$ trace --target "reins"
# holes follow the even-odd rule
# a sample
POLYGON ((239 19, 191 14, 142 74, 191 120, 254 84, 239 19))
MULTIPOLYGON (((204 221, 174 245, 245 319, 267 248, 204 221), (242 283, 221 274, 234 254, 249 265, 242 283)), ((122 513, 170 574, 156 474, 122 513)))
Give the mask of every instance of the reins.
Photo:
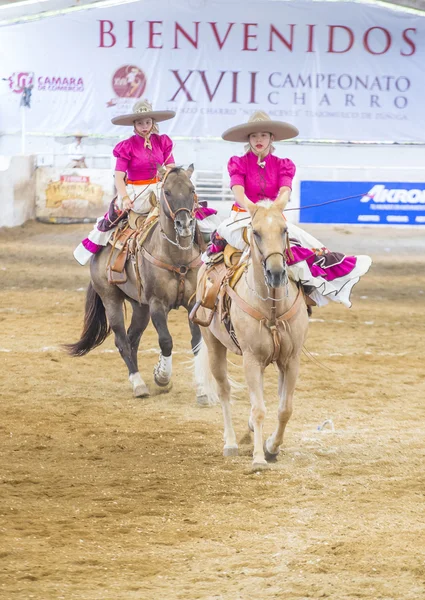
MULTIPOLYGON (((141 255, 150 263, 160 268, 174 273, 178 278, 178 283, 177 296, 174 308, 178 309, 182 304, 184 298, 185 284, 186 276, 191 269, 199 267, 202 263, 200 254, 187 264, 175 265, 159 260, 147 251, 145 247, 141 246, 140 251, 141 255)), ((189 250, 193 248, 193 244, 196 228, 196 222, 193 230, 191 244, 185 248, 179 244, 179 238, 176 223, 176 218, 179 212, 188 212, 194 218, 195 212, 197 205, 197 198, 196 193, 192 209, 186 207, 182 207, 174 211, 172 209, 165 194, 164 187, 167 178, 171 171, 167 171, 162 181, 163 185, 161 191, 161 198, 165 203, 169 212, 169 217, 164 210, 165 218, 170 218, 173 222, 176 233, 177 240, 175 242, 168 237, 162 229, 160 222, 159 225, 161 234, 167 241, 183 250, 189 250)))
MULTIPOLYGON (((228 295, 242 311, 259 321, 261 325, 265 325, 269 330, 271 334, 273 342, 273 351, 266 364, 275 363, 279 357, 281 346, 281 339, 279 326, 284 324, 285 330, 287 322, 297 314, 304 300, 303 292, 300 286, 297 296, 292 306, 281 315, 277 316, 277 304, 283 298, 276 298, 276 288, 271 288, 271 295, 264 298, 260 296, 249 286, 247 287, 264 301, 271 300, 270 315, 264 314, 263 311, 256 309, 238 295, 236 291, 230 287, 228 281, 225 285, 225 291, 228 295)), ((281 256, 286 266, 286 257, 284 252, 275 251, 263 258, 259 245, 254 236, 252 236, 255 244, 261 257, 261 263, 264 270, 267 260, 273 255, 277 255, 281 256)), ((289 244, 287 230, 286 235, 285 248, 289 244)), ((250 219, 252 224, 257 212, 256 210, 250 219)))

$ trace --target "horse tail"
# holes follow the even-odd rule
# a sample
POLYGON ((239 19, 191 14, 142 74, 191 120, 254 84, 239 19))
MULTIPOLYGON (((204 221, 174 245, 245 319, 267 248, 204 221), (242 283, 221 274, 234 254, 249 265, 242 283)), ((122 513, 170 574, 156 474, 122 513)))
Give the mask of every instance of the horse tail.
POLYGON ((217 383, 212 374, 209 362, 208 351, 205 341, 201 340, 198 351, 194 359, 195 375, 195 382, 197 390, 197 396, 202 398, 204 395, 205 399, 203 405, 215 405, 219 400, 217 383))
MULTIPOLYGON (((202 388, 204 393, 208 399, 208 405, 215 405, 219 401, 218 388, 217 383, 211 371, 207 346, 205 341, 201 341, 199 351, 195 357, 194 361, 195 369, 195 381, 197 389, 202 388)), ((246 386, 238 382, 227 373, 227 377, 231 388, 231 394, 234 395, 241 390, 245 390, 246 386)))
POLYGON ((107 338, 111 331, 110 327, 108 323, 104 306, 100 297, 94 289, 92 283, 90 283, 87 290, 84 321, 84 327, 79 341, 73 344, 68 344, 64 346, 67 352, 72 356, 83 356, 93 349, 101 344, 107 338))

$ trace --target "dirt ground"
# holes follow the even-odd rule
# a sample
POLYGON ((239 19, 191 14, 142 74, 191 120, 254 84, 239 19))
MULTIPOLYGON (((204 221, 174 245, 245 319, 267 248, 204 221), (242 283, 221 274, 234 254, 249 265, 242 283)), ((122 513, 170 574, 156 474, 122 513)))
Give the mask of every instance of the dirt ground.
MULTIPOLYGON (((175 349, 173 389, 167 394, 155 392, 152 370, 157 358, 157 339, 151 326, 141 342, 141 370, 154 395, 147 399, 133 399, 124 364, 115 350, 112 337, 85 358, 70 358, 61 351, 60 344, 77 340, 81 330, 88 270, 74 263, 71 252, 90 225, 57 226, 31 222, 22 227, 0 231, 0 313, 1 407, 0 434, 0 598, 5 599, 153 600, 354 599, 417 600, 425 597, 424 437, 425 397, 425 300, 425 231, 310 226, 306 228, 335 250, 371 253, 375 260, 372 270, 355 289, 351 311, 335 304, 313 312, 307 348, 321 364, 303 357, 293 416, 287 429, 284 451, 267 472, 251 472, 251 443, 241 444, 239 458, 222 457, 222 409, 196 407, 190 369, 189 336, 185 313, 173 312, 171 320, 175 349), (333 420, 334 428, 317 429, 327 418, 333 420)), ((266 436, 271 432, 277 418, 276 375, 272 367, 268 368, 266 436)), ((241 391, 233 407, 235 426, 240 439, 246 434, 249 405, 246 391, 241 391)), ((235 357, 231 375, 242 382, 239 358, 235 357)))

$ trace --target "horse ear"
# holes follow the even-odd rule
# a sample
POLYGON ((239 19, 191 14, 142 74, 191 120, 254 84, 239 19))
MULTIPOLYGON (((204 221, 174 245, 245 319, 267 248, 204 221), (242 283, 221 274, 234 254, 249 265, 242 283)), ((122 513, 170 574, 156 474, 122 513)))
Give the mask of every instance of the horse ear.
POLYGON ((186 172, 189 178, 190 179, 194 171, 194 165, 192 162, 192 165, 191 163, 186 171, 186 172))
POLYGON ((284 193, 279 199, 274 202, 274 206, 275 205, 279 208, 280 212, 283 212, 287 205, 289 201, 290 197, 290 191, 288 190, 284 192, 284 193))
POLYGON ((160 179, 161 180, 163 180, 167 170, 164 166, 158 163, 157 164, 157 172, 160 179))

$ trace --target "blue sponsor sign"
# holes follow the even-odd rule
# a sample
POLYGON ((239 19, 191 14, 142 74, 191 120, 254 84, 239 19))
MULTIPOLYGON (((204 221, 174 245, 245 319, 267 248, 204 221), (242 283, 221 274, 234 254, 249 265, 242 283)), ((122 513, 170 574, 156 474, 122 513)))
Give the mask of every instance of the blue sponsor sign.
POLYGON ((300 223, 370 224, 383 225, 425 225, 425 183, 366 182, 302 181, 300 195, 300 223), (357 196, 344 201, 306 208, 312 205, 317 205, 331 200, 353 196, 357 196))

